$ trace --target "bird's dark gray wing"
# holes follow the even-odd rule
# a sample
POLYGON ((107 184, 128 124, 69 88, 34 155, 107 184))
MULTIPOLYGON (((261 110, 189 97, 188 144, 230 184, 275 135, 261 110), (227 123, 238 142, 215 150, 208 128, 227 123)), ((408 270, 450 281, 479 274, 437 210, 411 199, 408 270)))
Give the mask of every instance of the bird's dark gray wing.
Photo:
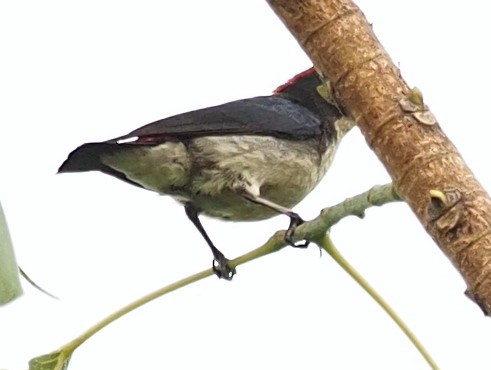
POLYGON ((323 124, 321 117, 301 105, 280 96, 267 96, 236 101, 217 106, 197 110, 173 116, 148 124, 125 135, 107 142, 115 142, 134 137, 141 139, 134 142, 136 144, 152 143, 170 140, 184 140, 204 136, 241 134, 266 135, 289 139, 289 138, 306 139, 323 135, 323 124))
POLYGON ((259 97, 236 101, 217 106, 197 110, 170 117, 151 123, 133 131, 126 135, 100 143, 90 143, 84 144, 71 152, 67 159, 59 169, 59 172, 73 172, 97 170, 116 177, 122 180, 133 183, 121 173, 103 164, 100 159, 102 155, 123 150, 136 145, 155 145, 168 141, 184 141, 202 136, 225 135, 267 135, 281 138, 298 140, 323 137, 325 128, 322 118, 303 106, 279 95, 259 97))

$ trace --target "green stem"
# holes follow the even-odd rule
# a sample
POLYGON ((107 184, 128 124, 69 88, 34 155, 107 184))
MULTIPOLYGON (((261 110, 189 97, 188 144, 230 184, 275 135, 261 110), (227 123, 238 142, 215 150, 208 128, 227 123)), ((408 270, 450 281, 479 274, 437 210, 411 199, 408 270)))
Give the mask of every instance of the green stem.
POLYGON ((437 365, 425 348, 410 329, 390 306, 348 262, 340 253, 334 245, 327 233, 316 243, 323 248, 336 262, 347 274, 351 276, 360 287, 380 306, 404 333, 420 353, 431 368, 437 370, 438 366, 437 365))
MULTIPOLYGON (((46 369, 61 370, 65 369, 74 350, 99 331, 119 318, 151 301, 168 293, 214 274, 213 269, 207 269, 164 287, 136 300, 116 311, 94 325, 77 337, 64 345, 54 352, 34 358, 30 362, 30 369, 46 369)), ((294 240, 298 241, 303 239, 316 240, 322 240, 327 230, 341 219, 349 215, 361 216, 366 209, 370 207, 400 200, 390 184, 374 187, 368 191, 348 199, 341 203, 326 209, 315 219, 299 226, 295 231, 294 240)), ((280 250, 286 246, 283 231, 279 231, 274 234, 265 244, 229 262, 229 266, 233 268, 255 259, 280 250)), ((332 251, 326 248, 326 250, 336 260, 332 251)))
MULTIPOLYGON (((214 270, 210 268, 192 275, 159 289, 144 296, 119 309, 94 325, 77 337, 68 343, 62 346, 59 351, 67 353, 71 353, 88 339, 106 326, 128 313, 140 307, 153 300, 173 291, 195 282, 201 280, 214 274, 214 270)), ((278 236, 274 236, 262 246, 247 253, 233 260, 229 261, 230 267, 235 267, 260 257, 274 252, 278 250, 282 247, 283 241, 278 236)))
POLYGON ((109 315, 91 327, 79 336, 61 347, 60 351, 71 353, 88 339, 106 326, 128 313, 159 297, 185 286, 205 278, 213 274, 213 269, 208 269, 195 274, 175 282, 148 294, 132 302, 109 315))

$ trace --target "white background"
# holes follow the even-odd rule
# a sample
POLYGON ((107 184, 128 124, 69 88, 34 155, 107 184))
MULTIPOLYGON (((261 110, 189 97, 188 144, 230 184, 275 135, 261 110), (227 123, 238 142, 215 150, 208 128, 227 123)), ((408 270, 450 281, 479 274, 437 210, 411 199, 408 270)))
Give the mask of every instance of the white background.
MULTIPOLYGON (((104 140, 124 134, 139 126, 173 114, 241 98, 266 94, 311 63, 264 1, 195 1, 180 2, 36 1, 1 2, 0 9, 0 197, 9 223, 19 264, 41 285, 62 298, 56 302, 26 285, 23 297, 0 309, 0 369, 26 369, 29 358, 52 351, 118 307, 146 293, 209 266, 212 258, 202 238, 186 218, 183 209, 171 199, 138 189, 98 173, 54 175, 68 153, 83 142, 104 140)), ((328 257, 313 247, 307 250, 288 249, 241 267, 231 283, 213 277, 161 298, 103 330, 75 352, 69 369, 133 369, 248 368, 353 369, 427 369, 421 357, 379 307, 328 257)), ((491 322, 463 293, 466 286, 455 269, 427 235, 404 203, 369 210, 364 220, 351 217, 333 228, 332 237, 342 252, 403 317, 443 369, 490 369, 491 322)), ((359 1, 360 6, 409 84, 418 86, 440 123, 483 185, 491 189, 489 134, 489 37, 491 30, 488 14, 477 0, 458 3, 439 1, 359 1)), ((344 140, 330 172, 319 187, 295 209, 306 219, 315 217, 321 209, 390 179, 356 129, 344 140)), ((204 218, 203 223, 216 243, 231 259, 261 244, 276 230, 288 226, 285 216, 262 222, 234 224, 204 218)))

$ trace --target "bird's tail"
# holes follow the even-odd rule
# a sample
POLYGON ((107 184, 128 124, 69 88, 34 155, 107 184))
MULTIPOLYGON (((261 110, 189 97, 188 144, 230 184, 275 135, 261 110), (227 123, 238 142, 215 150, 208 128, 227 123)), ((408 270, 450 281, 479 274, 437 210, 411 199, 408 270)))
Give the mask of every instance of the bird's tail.
POLYGON ((101 154, 107 154, 114 150, 118 150, 118 145, 111 143, 88 143, 83 145, 82 145, 69 154, 68 158, 63 163, 58 170, 58 173, 71 172, 81 172, 98 170, 102 170, 102 167, 106 167, 101 163, 100 158, 101 154))

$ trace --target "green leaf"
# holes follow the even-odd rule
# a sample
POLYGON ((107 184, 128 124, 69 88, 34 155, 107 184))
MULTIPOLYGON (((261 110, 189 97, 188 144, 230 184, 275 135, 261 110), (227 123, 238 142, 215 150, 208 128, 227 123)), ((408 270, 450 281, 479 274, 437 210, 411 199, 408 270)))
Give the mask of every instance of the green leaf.
POLYGON ((29 361, 29 370, 64 370, 68 368, 69 361, 71 356, 71 351, 68 355, 65 351, 60 350, 51 353, 39 356, 34 358, 29 361))
POLYGON ((16 262, 12 244, 6 220, 0 203, 0 305, 10 302, 22 294, 22 289, 19 278, 18 266, 16 262))

